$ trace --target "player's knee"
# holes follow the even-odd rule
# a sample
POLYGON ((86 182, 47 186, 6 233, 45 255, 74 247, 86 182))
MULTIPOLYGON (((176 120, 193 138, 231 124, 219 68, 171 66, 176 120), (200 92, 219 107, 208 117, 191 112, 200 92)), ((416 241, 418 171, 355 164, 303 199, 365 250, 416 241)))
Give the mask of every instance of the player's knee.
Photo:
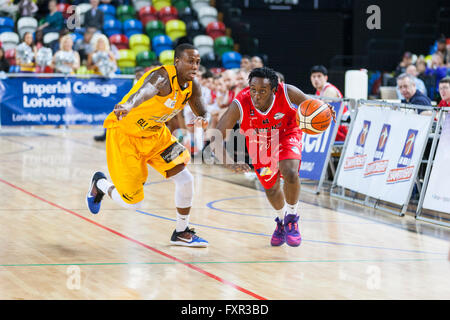
POLYGON ((176 207, 180 208, 184 208, 191 207, 192 203, 193 196, 194 182, 194 178, 190 172, 186 168, 180 172, 172 177, 171 178, 175 183, 176 188, 175 193, 175 201, 176 207))
POLYGON ((291 168, 287 169, 283 172, 282 172, 285 182, 290 183, 296 183, 299 179, 298 170, 290 169, 291 168))

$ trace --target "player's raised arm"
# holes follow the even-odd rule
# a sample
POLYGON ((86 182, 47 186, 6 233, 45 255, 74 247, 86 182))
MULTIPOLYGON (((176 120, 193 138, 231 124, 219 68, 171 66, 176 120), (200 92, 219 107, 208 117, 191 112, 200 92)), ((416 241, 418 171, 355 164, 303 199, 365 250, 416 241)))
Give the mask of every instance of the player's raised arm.
MULTIPOLYGON (((299 106, 305 101, 312 98, 305 94, 299 89, 296 87, 292 85, 286 84, 287 88, 287 92, 289 97, 289 100, 293 103, 299 106)), ((336 121, 335 112, 333 107, 332 106, 328 104, 329 107, 332 113, 333 119, 335 121, 336 121)))
POLYGON ((119 120, 126 116, 132 109, 138 106, 143 103, 143 102, 152 98, 158 94, 168 85, 169 85, 167 71, 160 69, 151 73, 149 77, 148 76, 143 85, 135 92, 131 95, 125 103, 121 104, 117 104, 114 108, 114 112, 119 120))
POLYGON ((234 162, 228 154, 224 146, 224 139, 226 139, 226 134, 227 130, 231 129, 235 126, 236 122, 240 120, 241 116, 240 110, 236 102, 234 100, 228 108, 224 114, 220 119, 216 128, 216 132, 212 135, 211 140, 211 144, 212 152, 214 152, 215 156, 222 165, 226 163, 230 164, 234 162))

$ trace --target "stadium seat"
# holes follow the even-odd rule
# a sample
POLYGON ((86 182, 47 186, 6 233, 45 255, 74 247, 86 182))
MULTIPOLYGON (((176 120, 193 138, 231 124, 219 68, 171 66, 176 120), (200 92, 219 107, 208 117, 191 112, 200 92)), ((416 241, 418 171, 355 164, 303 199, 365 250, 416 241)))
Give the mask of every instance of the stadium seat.
POLYGON ((186 28, 187 26, 187 33, 191 36, 195 38, 195 36, 199 35, 203 35, 205 34, 205 30, 197 20, 193 20, 193 21, 187 23, 186 28))
POLYGON ((150 0, 133 0, 133 6, 138 13, 143 7, 150 6, 152 1, 150 0))
POLYGON ((11 18, 7 17, 0 17, 0 33, 7 32, 14 32, 14 22, 11 18))
POLYGON ((62 13, 64 19, 67 19, 73 12, 72 13, 68 13, 68 10, 70 6, 68 3, 58 3, 56 7, 56 9, 57 11, 62 13))
POLYGON ((187 7, 182 9, 177 9, 179 18, 180 19, 182 20, 187 24, 192 21, 197 21, 198 17, 196 11, 194 11, 191 7, 187 7))
POLYGON ((206 28, 206 34, 208 35, 214 39, 220 36, 225 36, 226 34, 226 27, 224 23, 219 21, 215 21, 209 23, 206 28))
POLYGON ((136 56, 139 52, 143 51, 147 51, 150 50, 150 40, 148 36, 144 34, 133 34, 129 39, 129 44, 130 50, 132 50, 135 54, 136 56))
POLYGON ((102 4, 98 6, 98 9, 102 11, 104 15, 104 21, 108 20, 112 20, 116 19, 116 9, 113 5, 107 4, 102 4))
POLYGON ((175 48, 179 45, 185 43, 192 44, 193 42, 193 37, 189 36, 191 35, 187 35, 178 38, 174 41, 173 46, 175 48))
POLYGON ((136 12, 134 8, 134 7, 127 5, 122 5, 118 7, 116 11, 116 15, 117 19, 123 23, 125 20, 134 19, 136 18, 136 12))
POLYGON ((122 34, 122 23, 118 20, 114 19, 116 20, 108 20, 104 21, 103 28, 103 33, 108 37, 109 37, 115 34, 122 34))
POLYGON ((142 34, 143 32, 143 28, 142 23, 140 20, 132 19, 128 19, 130 20, 125 20, 123 23, 123 32, 129 39, 132 35, 137 34, 142 34))
POLYGON ((136 56, 134 52, 132 50, 122 49, 123 50, 119 50, 119 56, 117 60, 117 64, 120 69, 121 67, 121 72, 122 70, 122 68, 131 67, 135 67, 136 65, 136 56))
POLYGON ((174 19, 169 21, 168 21, 165 26, 166 30, 166 34, 174 41, 179 38, 187 35, 186 26, 186 24, 181 20, 174 19))
POLYGON ((190 1, 188 0, 172 0, 172 6, 173 6, 179 11, 181 10, 189 7, 190 9, 190 1))
POLYGON ((82 35, 84 34, 76 33, 70 33, 71 36, 74 44, 79 40, 82 40, 84 36, 82 35))
POLYGON ((219 57, 212 51, 201 56, 201 63, 205 68, 210 69, 214 68, 218 68, 222 67, 221 61, 219 57))
POLYGON ((150 21, 146 24, 145 29, 147 35, 152 39, 156 36, 165 34, 165 26, 163 22, 159 20, 153 20, 155 21, 150 21))
POLYGON ((174 50, 165 50, 163 51, 162 51, 159 57, 159 61, 163 64, 166 65, 170 65, 174 64, 174 50))
POLYGON ((19 43, 19 35, 14 32, 4 32, 0 34, 0 42, 2 43, 2 47, 5 51, 5 52, 10 49, 15 48, 19 43))
POLYGON ((135 74, 135 67, 122 67, 120 68, 119 66, 120 72, 120 74, 129 75, 135 74))
POLYGON ((55 41, 58 41, 59 39, 59 33, 57 32, 48 32, 50 33, 46 33, 43 38, 44 45, 48 47, 55 41))
POLYGON ((214 41, 210 36, 204 35, 198 35, 193 38, 193 45, 198 49, 200 56, 202 56, 209 53, 214 53, 214 41))
POLYGON ((198 18, 200 23, 206 28, 209 23, 218 21, 218 13, 216 8, 208 6, 203 6, 205 7, 201 7, 198 11, 198 18))
POLYGON ((172 5, 170 0, 153 0, 152 3, 156 10, 159 11, 161 8, 172 5))
POLYGON ((222 66, 226 69, 240 68, 240 65, 242 57, 240 53, 234 51, 224 52, 221 58, 222 62, 222 66))
POLYGON ((172 6, 168 6, 161 8, 158 12, 159 20, 160 20, 165 24, 169 21, 174 19, 178 19, 178 12, 176 8, 172 6))
POLYGON ((158 58, 162 51, 167 50, 172 50, 173 48, 173 43, 169 36, 165 35, 156 35, 152 40, 152 50, 157 54, 158 58))
POLYGON ((158 60, 155 52, 147 50, 146 51, 142 51, 137 54, 136 59, 136 65, 138 66, 147 67, 151 66, 154 62, 158 60))
POLYGON ((110 35, 109 40, 112 45, 115 45, 118 50, 125 49, 129 49, 129 41, 127 37, 123 34, 115 34, 111 36, 110 35))
POLYGON ((221 57, 223 53, 230 51, 234 51, 234 43, 233 39, 227 36, 223 36, 216 38, 214 41, 214 52, 220 56, 221 57))
POLYGON ((9 73, 19 73, 20 71, 20 66, 16 65, 11 65, 9 69, 9 73))
POLYGON ((138 15, 140 20, 145 27, 149 21, 159 20, 158 19, 158 13, 156 9, 152 6, 147 6, 143 7, 138 11, 138 15))
POLYGON ((5 58, 8 62, 10 66, 12 66, 16 65, 15 56, 16 52, 15 48, 10 48, 12 49, 5 50, 5 58))
MULTIPOLYGON (((84 19, 85 13, 91 9, 93 7, 88 3, 82 3, 78 5, 77 4, 75 11, 78 16, 80 20, 80 25, 84 25, 84 19)), ((106 21, 105 19, 104 21, 106 21)))
POLYGON ((207 6, 210 6, 210 1, 208 0, 191 0, 191 7, 197 12, 199 12, 200 8, 207 6))
POLYGON ((38 26, 38 22, 35 18, 31 17, 22 17, 18 19, 17 24, 17 28, 20 38, 23 38, 23 35, 27 32, 35 33, 33 32, 35 32, 38 26))
POLYGON ((258 54, 259 52, 259 41, 257 38, 253 37, 248 37, 239 42, 239 51, 243 54, 245 54, 253 56, 258 54))

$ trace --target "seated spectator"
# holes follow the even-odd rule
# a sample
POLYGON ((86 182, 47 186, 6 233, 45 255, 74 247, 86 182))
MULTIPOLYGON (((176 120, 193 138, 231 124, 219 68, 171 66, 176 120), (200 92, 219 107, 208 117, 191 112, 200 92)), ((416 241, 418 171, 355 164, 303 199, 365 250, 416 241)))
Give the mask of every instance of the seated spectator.
POLYGON ((240 68, 244 71, 248 73, 250 73, 253 68, 252 65, 251 61, 251 57, 247 55, 243 55, 241 59, 241 61, 240 68))
POLYGON ((441 100, 438 105, 440 107, 450 107, 450 76, 446 76, 448 77, 444 77, 439 83, 439 91, 441 98, 441 100))
POLYGON ((26 32, 23 37, 23 42, 17 46, 15 60, 16 58, 16 64, 20 66, 20 72, 34 72, 35 64, 35 56, 37 51, 36 47, 33 42, 33 37, 30 32, 26 32))
POLYGON ((432 55, 431 66, 426 68, 426 70, 425 74, 427 75, 431 75, 435 77, 435 92, 438 92, 439 83, 441 79, 445 77, 447 73, 447 68, 445 65, 444 66, 442 53, 438 52, 436 52, 436 53, 432 55))
POLYGON ((69 35, 64 35, 60 41, 60 50, 56 52, 53 58, 52 64, 52 68, 57 72, 67 74, 71 74, 75 73, 80 66, 80 58, 78 52, 74 51, 72 47, 73 43, 72 37, 69 35))
POLYGON ((12 0, 0 0, 0 16, 6 16, 11 17, 14 21, 16 18, 16 17, 18 10, 18 6, 14 4, 14 1, 12 0))
POLYGON ((34 17, 37 11, 38 11, 38 7, 35 2, 34 2, 31 0, 20 0, 19 5, 18 3, 19 12, 22 18, 23 17, 34 17))
POLYGON ((401 74, 405 73, 408 66, 412 64, 412 53, 407 51, 407 52, 404 53, 402 60, 397 67, 394 73, 394 77, 398 77, 401 74))
POLYGON ((238 70, 236 73, 235 82, 234 93, 234 97, 236 97, 239 93, 241 91, 248 86, 248 75, 250 74, 242 70, 238 70))
POLYGON ((50 0, 48 4, 49 13, 45 18, 45 23, 44 23, 37 28, 39 30, 43 30, 44 34, 48 33, 49 32, 59 32, 64 26, 64 20, 63 16, 61 12, 57 11, 57 1, 55 0, 50 0))
MULTIPOLYGON (((427 89, 423 81, 417 77, 418 75, 417 69, 415 65, 411 64, 406 69, 406 73, 414 77, 414 81, 417 89, 418 90, 425 95, 427 95, 427 89)), ((399 87, 396 88, 398 99, 402 100, 404 98, 401 94, 398 88, 399 87)))
POLYGON ((88 55, 93 52, 93 46, 91 42, 93 36, 96 31, 96 29, 91 27, 89 27, 84 34, 83 38, 78 40, 75 44, 74 46, 74 50, 78 51, 80 56, 81 62, 81 64, 87 64, 88 55))
POLYGON ((283 74, 277 71, 276 72, 278 79, 278 80, 280 83, 284 83, 285 82, 285 78, 283 74))
POLYGON ((101 34, 95 40, 93 46, 95 50, 88 55, 87 64, 88 69, 92 70, 96 73, 107 77, 112 77, 117 68, 116 60, 112 52, 109 47, 109 41, 105 35, 101 34))
POLYGON ((264 65, 262 59, 258 56, 253 56, 251 59, 252 69, 259 68, 263 67, 264 65))
POLYGON ((448 51, 447 48, 446 39, 444 35, 442 35, 437 41, 437 52, 442 54, 443 60, 443 64, 446 64, 450 62, 450 61, 447 60, 448 51))
POLYGON ((43 37, 44 35, 43 30, 36 30, 35 33, 34 38, 35 36, 35 41, 36 49, 38 50, 44 46, 43 37))
POLYGON ((7 73, 9 72, 9 68, 10 66, 8 61, 6 60, 5 55, 4 49, 0 47, 0 72, 4 72, 7 73))
POLYGON ((103 26, 104 20, 104 16, 103 11, 102 11, 98 9, 99 1, 100 0, 90 0, 91 8, 90 10, 85 13, 84 19, 84 23, 83 27, 87 28, 90 27, 96 28, 96 30, 101 30, 103 26))
POLYGON ((431 100, 427 96, 423 94, 417 89, 415 84, 414 77, 409 74, 404 73, 397 77, 397 84, 401 94, 405 98, 400 102, 409 104, 420 105, 431 106, 431 100))

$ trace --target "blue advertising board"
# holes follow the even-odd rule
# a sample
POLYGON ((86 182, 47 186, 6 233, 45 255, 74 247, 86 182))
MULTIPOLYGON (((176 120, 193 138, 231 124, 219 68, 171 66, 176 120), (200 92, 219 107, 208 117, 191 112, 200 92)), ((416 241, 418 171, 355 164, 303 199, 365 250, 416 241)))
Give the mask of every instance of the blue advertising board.
POLYGON ((0 80, 0 102, 1 126, 48 125, 74 124, 89 125, 101 125, 108 114, 112 111, 114 107, 131 88, 133 83, 133 79, 103 78, 91 78, 87 79, 67 77, 32 78, 28 77, 20 77, 16 78, 8 78, 0 80))
MULTIPOLYGON (((331 141, 334 141, 333 134, 336 124, 332 121, 328 129, 324 133, 317 135, 312 135, 303 133, 302 138, 302 158, 299 176, 302 178, 319 181, 322 175, 323 170, 327 163, 327 156, 331 147, 331 141)), ((327 102, 333 106, 337 117, 341 106, 341 102, 327 102)))

